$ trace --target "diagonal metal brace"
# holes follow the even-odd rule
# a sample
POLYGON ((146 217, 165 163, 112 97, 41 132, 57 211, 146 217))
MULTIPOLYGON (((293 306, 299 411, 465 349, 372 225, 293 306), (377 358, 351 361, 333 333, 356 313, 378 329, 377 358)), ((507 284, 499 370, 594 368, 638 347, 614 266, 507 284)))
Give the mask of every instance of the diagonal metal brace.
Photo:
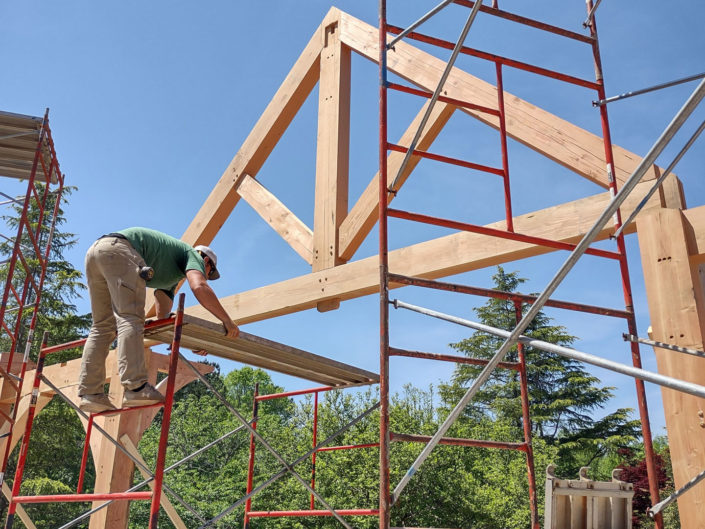
MULTIPOLYGON (((154 478, 154 473, 131 454, 115 439, 106 431, 94 422, 93 427, 101 433, 104 437, 124 454, 137 466, 141 469, 152 479, 154 478)), ((55 385, 43 374, 39 377, 45 383, 83 418, 88 421, 88 415, 84 412, 74 403, 55 385)), ((198 518, 203 521, 203 517, 192 507, 188 504, 175 492, 164 483, 163 488, 170 494, 183 506, 198 518)))
MULTIPOLYGON (((332 441, 337 436, 343 433, 366 417, 380 406, 379 401, 360 415, 331 435, 294 461, 290 466, 294 467, 310 457, 315 452, 332 441)), ((229 507, 217 516, 198 529, 202 529, 214 523, 231 512, 265 488, 289 472, 288 468, 283 468, 264 482, 255 488, 248 494, 229 507)))
POLYGON ((705 478, 705 470, 704 470, 693 478, 680 489, 676 491, 671 495, 652 507, 647 509, 647 513, 650 518, 654 518, 658 514, 666 507, 705 478))
POLYGON ((439 97, 447 79, 463 46, 469 31, 482 4, 482 0, 477 0, 469 16, 447 63, 445 69, 431 98, 415 135, 397 172, 397 174, 389 187, 389 191, 396 191, 398 180, 404 172, 414 152, 433 109, 439 97))

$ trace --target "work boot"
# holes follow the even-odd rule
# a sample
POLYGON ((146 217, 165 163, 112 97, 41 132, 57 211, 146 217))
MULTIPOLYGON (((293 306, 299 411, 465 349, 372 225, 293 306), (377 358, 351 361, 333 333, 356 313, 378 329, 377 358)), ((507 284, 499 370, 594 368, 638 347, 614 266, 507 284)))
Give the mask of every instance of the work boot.
POLYGON ((150 383, 145 383, 141 389, 137 390, 125 390, 123 400, 123 407, 133 407, 154 404, 164 402, 164 396, 154 387, 150 383))
POLYGON ((96 394, 90 394, 81 396, 79 407, 84 413, 98 413, 110 410, 116 410, 116 407, 112 403, 107 395, 103 393, 96 394))

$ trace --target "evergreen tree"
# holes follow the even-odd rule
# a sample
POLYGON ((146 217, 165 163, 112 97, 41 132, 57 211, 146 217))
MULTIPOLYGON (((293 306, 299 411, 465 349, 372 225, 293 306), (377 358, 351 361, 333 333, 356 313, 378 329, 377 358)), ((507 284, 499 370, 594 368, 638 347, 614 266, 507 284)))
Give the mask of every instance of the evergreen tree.
MULTIPOLYGON (((43 331, 49 331, 51 344, 65 343, 85 336, 91 324, 90 314, 79 315, 73 301, 80 296, 86 287, 81 281, 83 275, 65 258, 65 252, 74 247, 78 243, 75 234, 62 231, 61 227, 66 221, 62 205, 57 212, 46 274, 41 294, 41 299, 36 327, 35 344, 32 356, 35 360, 43 331)), ((25 228, 21 242, 24 257, 34 276, 38 277, 40 265, 31 240, 25 228)), ((6 231, 16 234, 22 216, 22 205, 14 203, 7 214, 1 217, 5 224, 6 231)), ((56 193, 50 192, 48 197, 39 237, 43 242, 48 238, 50 227, 50 219, 55 205, 56 193)), ((30 228, 34 232, 37 228, 40 218, 40 211, 36 200, 30 200, 27 216, 30 228)), ((55 363, 80 356, 80 350, 75 350, 58 353, 47 359, 48 363, 55 363)), ((25 280, 26 270, 18 260, 13 279, 13 285, 17 290, 21 290, 21 283, 25 280)), ((5 321, 10 323, 10 327, 16 316, 17 302, 13 295, 9 295, 5 321)), ((4 261, 9 259, 13 251, 14 239, 0 242, 0 256, 4 261)), ((0 337, 0 349, 7 351, 11 344, 9 336, 4 331, 0 337)), ((62 203, 66 204, 75 187, 64 187, 62 195, 62 203)), ((0 279, 4 288, 9 266, 6 262, 0 269, 0 279)), ((23 323, 29 325, 34 308, 26 308, 23 314, 23 323)), ((36 184, 38 194, 41 198, 44 193, 44 184, 36 184)))
MULTIPOLYGON (((588 465, 606 453, 631 443, 639 436, 639 422, 629 420, 631 409, 619 409, 599 419, 594 416, 602 411, 612 397, 614 388, 601 385, 599 379, 589 373, 578 361, 525 346, 532 432, 534 436, 559 449, 558 471, 564 475, 575 475, 580 466, 588 465)), ((518 374, 515 370, 496 369, 470 405, 465 415, 469 418, 488 417, 510 421, 519 426, 521 421, 520 383, 518 374)), ((480 321, 489 326, 511 330, 517 325, 514 301, 492 298, 475 311, 480 321)), ((523 333, 533 338, 564 346, 570 346, 576 339, 564 327, 551 324, 551 318, 540 312, 523 333)), ((490 359, 503 343, 504 339, 479 332, 451 346, 470 357, 490 359)), ((450 384, 441 386, 440 391, 445 402, 452 406, 457 402, 483 367, 459 365, 455 371, 450 384)), ((499 267, 493 278, 497 290, 514 293, 525 280, 499 267)), ((504 359, 510 362, 519 361, 516 345, 504 359)))

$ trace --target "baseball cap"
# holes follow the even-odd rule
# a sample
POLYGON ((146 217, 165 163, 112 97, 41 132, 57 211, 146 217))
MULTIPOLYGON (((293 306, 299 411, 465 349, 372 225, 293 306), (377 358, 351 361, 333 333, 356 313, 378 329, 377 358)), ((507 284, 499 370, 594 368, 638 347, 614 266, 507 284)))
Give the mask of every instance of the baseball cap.
POLYGON ((198 245, 193 248, 209 257, 212 263, 213 268, 212 272, 208 278, 210 280, 215 280, 221 277, 217 269, 217 257, 214 251, 210 247, 203 245, 198 245))

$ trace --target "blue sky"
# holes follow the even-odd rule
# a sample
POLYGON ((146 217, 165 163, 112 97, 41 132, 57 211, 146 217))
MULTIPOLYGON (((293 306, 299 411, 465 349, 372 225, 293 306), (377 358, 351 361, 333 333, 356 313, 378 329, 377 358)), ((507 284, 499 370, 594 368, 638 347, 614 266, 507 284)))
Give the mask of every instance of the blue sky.
MULTIPOLYGON (((0 3, 0 110, 41 116, 47 106, 62 168, 70 184, 79 187, 68 205, 66 230, 76 234, 80 242, 68 257, 81 270, 85 250, 101 234, 134 225, 149 226, 180 237, 332 4, 322 1, 150 1, 94 2, 33 0, 0 3)), ((608 96, 638 89, 705 71, 703 63, 705 4, 692 1, 676 7, 652 0, 604 1, 597 12, 608 96)), ((344 303, 340 310, 322 314, 310 311, 244 326, 246 331, 371 370, 378 371, 378 297, 372 296, 344 303)), ((212 285, 220 297, 307 273, 307 265, 242 201, 212 244, 219 256, 223 278, 212 285)), ((398 206, 484 224, 502 216, 500 187, 484 176, 423 162, 400 196, 398 206)), ((317 90, 315 90, 257 177, 309 226, 313 224, 317 90)), ((468 45, 593 80, 594 76, 589 49, 481 15, 470 33, 468 45)), ((510 141, 510 164, 517 213, 524 213, 599 192, 599 188, 524 147, 510 141)), ((377 68, 371 62, 353 56, 350 201, 352 205, 377 168, 377 68)), ((609 108, 614 142, 643 156, 696 85, 692 83, 611 104, 609 108)), ((504 89, 596 133, 600 118, 591 104, 594 94, 524 73, 507 72, 504 89)), ((614 307, 623 307, 616 266, 587 257, 570 275, 555 297, 614 307)), ((627 363, 630 351, 621 339, 622 323, 551 310, 549 314, 579 338, 577 348, 627 363)), ((497 134, 465 116, 454 116, 433 151, 491 164, 498 161, 497 134)), ((414 315, 392 314, 392 345, 448 353, 448 344, 469 335, 467 330, 414 315)), ((501 1, 501 8, 580 32, 586 6, 581 0, 501 1)), ((398 391, 406 381, 422 386, 449 378, 450 366, 396 359, 392 361, 392 387, 398 391)), ((701 139, 677 167, 690 207, 705 204, 702 170, 705 148, 701 139)), ((523 291, 541 291, 566 257, 558 254, 505 265, 529 279, 523 291)), ((411 290, 394 294, 405 301, 472 318, 471 308, 482 301, 411 290)), ((640 333, 646 335, 648 314, 635 236, 627 238, 640 333)), ((459 34, 468 11, 452 5, 422 29, 452 40, 459 34)), ((389 22, 405 27, 438 2, 406 0, 389 3, 389 22)), ((390 106, 390 139, 395 139, 421 105, 415 99, 396 96, 390 106)), ((594 373, 618 390, 613 406, 636 407, 632 381, 601 370, 594 373)), ((418 229, 395 221, 391 226, 393 248, 443 232, 418 229)), ((341 0, 334 5, 375 26, 376 0, 341 0)), ((703 118, 705 109, 701 109, 658 162, 665 167, 703 118)), ((662 433, 664 425, 658 388, 648 387, 655 433, 662 433)), ((459 66, 489 81, 493 69, 475 59, 460 58, 459 66)), ((490 287, 493 269, 453 278, 468 284, 490 287)), ((274 380, 288 389, 310 387, 312 383, 274 374, 274 380)), ((375 232, 356 257, 374 255, 377 245, 375 232)), ((652 350, 643 348, 645 368, 655 370, 652 350)), ((13 182, 3 180, 3 191, 13 191, 13 182)), ((80 310, 89 311, 87 300, 78 300, 80 310)), ((226 373, 237 364, 223 362, 226 373)), ((433 51, 445 59, 449 52, 433 51)))

